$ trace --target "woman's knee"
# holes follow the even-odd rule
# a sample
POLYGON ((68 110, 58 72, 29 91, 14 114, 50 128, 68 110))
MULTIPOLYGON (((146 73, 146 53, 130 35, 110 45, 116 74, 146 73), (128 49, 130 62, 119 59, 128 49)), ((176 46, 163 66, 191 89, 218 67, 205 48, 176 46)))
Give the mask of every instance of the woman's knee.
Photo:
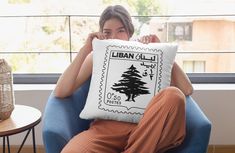
POLYGON ((176 87, 175 87, 169 86, 171 87, 168 87, 162 90, 161 92, 163 92, 163 95, 164 93, 166 99, 165 102, 167 104, 172 105, 185 107, 185 96, 181 90, 176 87))
POLYGON ((92 139, 92 133, 88 130, 83 132, 82 132, 72 138, 65 146, 61 152, 62 153, 86 153, 90 152, 88 150, 92 148, 91 137, 92 139))

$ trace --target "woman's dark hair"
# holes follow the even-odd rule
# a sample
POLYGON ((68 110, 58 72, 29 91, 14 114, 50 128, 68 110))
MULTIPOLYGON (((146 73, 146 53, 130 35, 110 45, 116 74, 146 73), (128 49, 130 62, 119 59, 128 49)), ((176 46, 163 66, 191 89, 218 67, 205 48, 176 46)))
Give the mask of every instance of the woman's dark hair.
POLYGON ((127 31, 130 37, 132 37, 132 36, 134 32, 134 27, 132 22, 131 17, 129 13, 123 6, 119 5, 114 5, 116 6, 108 6, 103 12, 100 17, 99 24, 100 29, 101 33, 103 31, 103 27, 106 21, 112 18, 116 18, 120 20, 124 26, 124 27, 127 31))

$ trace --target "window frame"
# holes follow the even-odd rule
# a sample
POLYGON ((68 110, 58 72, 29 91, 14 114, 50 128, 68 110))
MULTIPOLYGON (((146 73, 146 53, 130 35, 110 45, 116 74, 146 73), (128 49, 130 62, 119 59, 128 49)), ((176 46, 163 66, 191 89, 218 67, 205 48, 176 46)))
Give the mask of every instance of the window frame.
MULTIPOLYGON (((193 84, 234 84, 235 82, 235 73, 220 73, 222 74, 214 73, 186 73, 193 84)), ((47 73, 43 74, 13 74, 13 83, 16 84, 56 84, 57 81, 61 74, 62 73, 54 73, 52 74, 47 73)))
MULTIPOLYGON (((61 74, 62 73, 39 73, 31 74, 29 73, 25 74, 17 73, 13 74, 13 83, 16 84, 55 84, 61 74)), ((192 83, 197 84, 204 83, 202 84, 207 84, 214 83, 219 84, 223 83, 227 84, 231 83, 235 83, 235 73, 186 73, 191 81, 192 83)), ((35 16, 0 16, 1 17, 52 17, 65 16, 69 18, 69 35, 70 47, 69 45, 70 50, 66 53, 70 53, 70 57, 72 53, 73 53, 71 49, 71 31, 70 18, 78 15, 37 15, 35 16)), ((99 17, 96 15, 80 15, 78 16, 85 17, 99 17)), ((178 17, 176 16, 153 16, 156 17, 178 17)), ((131 16, 134 17, 145 17, 143 16, 131 16)), ((235 15, 228 15, 231 16, 235 16, 235 15)), ((70 63, 72 58, 71 56, 70 61, 70 63)), ((150 17, 154 17, 152 16, 147 16, 150 17)), ((203 16, 205 15, 200 15, 203 16)), ((214 15, 209 15, 212 16, 214 15)))

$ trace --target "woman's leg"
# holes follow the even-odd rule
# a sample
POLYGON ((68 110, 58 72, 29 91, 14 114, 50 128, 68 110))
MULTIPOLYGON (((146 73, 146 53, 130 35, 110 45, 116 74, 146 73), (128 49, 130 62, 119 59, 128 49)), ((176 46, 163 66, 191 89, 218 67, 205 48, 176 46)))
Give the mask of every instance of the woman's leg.
POLYGON ((168 87, 160 92, 155 96, 153 98, 149 104, 146 109, 143 117, 140 121, 138 125, 132 132, 128 140, 128 143, 125 149, 124 153, 147 153, 145 152, 152 153, 162 153, 169 149, 174 147, 178 145, 183 141, 185 134, 185 97, 183 93, 177 88, 173 87, 168 87))
POLYGON ((62 153, 119 153, 124 150, 122 149, 126 146, 129 135, 131 131, 136 125, 136 124, 115 121, 103 120, 97 120, 92 123, 90 129, 81 133, 72 138, 67 145, 63 148, 62 153))

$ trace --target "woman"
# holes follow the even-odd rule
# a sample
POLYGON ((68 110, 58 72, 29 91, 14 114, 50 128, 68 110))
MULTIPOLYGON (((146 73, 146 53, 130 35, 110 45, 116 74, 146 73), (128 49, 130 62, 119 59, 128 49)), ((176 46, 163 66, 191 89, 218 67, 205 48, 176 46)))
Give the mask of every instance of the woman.
MULTIPOLYGON (((162 153, 169 149, 177 146, 182 143, 185 135, 185 95, 190 95, 193 90, 191 83, 185 74, 175 62, 172 69, 172 75, 171 86, 161 91, 153 97, 146 109, 144 115, 138 124, 117 121, 97 119, 91 124, 89 129, 72 138, 64 148, 63 147, 62 153, 118 153, 162 153)), ((94 38, 103 39, 114 39, 129 40, 135 31, 129 14, 126 9, 119 5, 107 7, 103 12, 100 18, 99 24, 100 28, 99 32, 89 34, 84 46, 80 50, 74 60, 60 77, 53 94, 57 97, 62 98, 69 96, 87 80, 91 76, 92 70, 92 41, 94 38)), ((151 42, 156 43, 160 42, 157 36, 153 35, 149 35, 141 38, 139 41, 146 44, 151 42)))

